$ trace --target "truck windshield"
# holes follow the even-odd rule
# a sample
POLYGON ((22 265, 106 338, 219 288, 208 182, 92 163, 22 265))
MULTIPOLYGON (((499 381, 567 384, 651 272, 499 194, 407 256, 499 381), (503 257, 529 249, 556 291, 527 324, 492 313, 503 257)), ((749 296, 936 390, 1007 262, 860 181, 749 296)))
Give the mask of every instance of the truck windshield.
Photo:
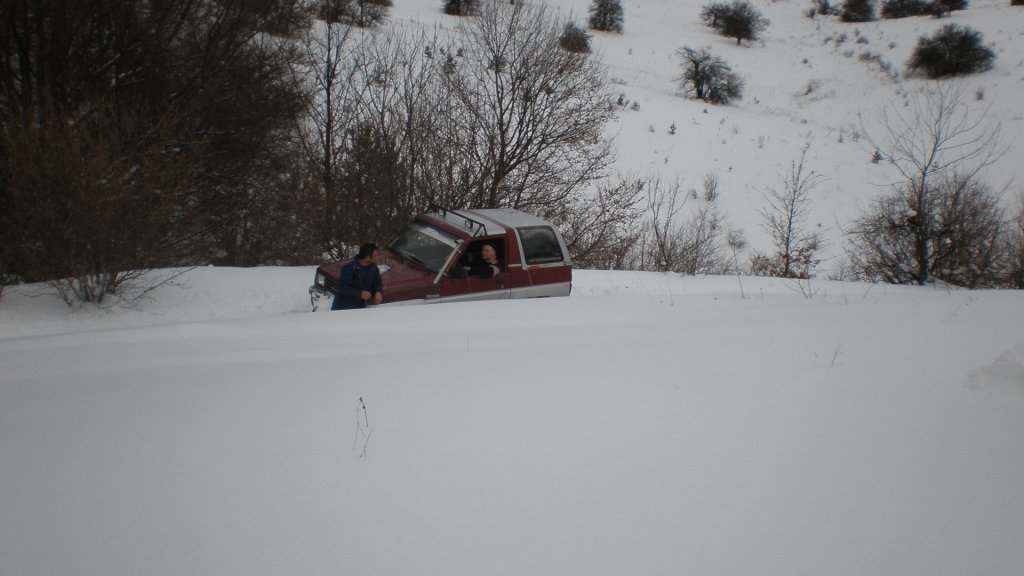
POLYGON ((433 272, 439 272, 458 244, 456 239, 443 231, 420 223, 411 223, 387 246, 390 250, 409 260, 413 261, 433 272))

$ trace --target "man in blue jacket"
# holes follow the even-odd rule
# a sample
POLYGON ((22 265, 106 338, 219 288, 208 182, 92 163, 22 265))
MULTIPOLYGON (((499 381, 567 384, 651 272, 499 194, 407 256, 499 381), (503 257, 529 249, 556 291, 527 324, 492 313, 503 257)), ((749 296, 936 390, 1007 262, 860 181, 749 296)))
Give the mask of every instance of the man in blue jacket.
POLYGON ((364 308, 369 304, 381 304, 383 299, 383 289, 381 275, 377 265, 380 258, 380 251, 377 245, 373 243, 364 243, 355 258, 340 269, 338 288, 330 310, 340 310, 364 308))

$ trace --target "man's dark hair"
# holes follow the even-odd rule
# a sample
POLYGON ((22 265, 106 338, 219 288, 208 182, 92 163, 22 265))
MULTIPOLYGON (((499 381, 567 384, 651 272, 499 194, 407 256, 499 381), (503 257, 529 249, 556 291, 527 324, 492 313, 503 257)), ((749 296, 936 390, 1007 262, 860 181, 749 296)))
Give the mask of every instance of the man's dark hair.
POLYGON ((370 242, 361 245, 358 253, 356 257, 360 260, 370 257, 375 251, 380 250, 377 244, 370 242))

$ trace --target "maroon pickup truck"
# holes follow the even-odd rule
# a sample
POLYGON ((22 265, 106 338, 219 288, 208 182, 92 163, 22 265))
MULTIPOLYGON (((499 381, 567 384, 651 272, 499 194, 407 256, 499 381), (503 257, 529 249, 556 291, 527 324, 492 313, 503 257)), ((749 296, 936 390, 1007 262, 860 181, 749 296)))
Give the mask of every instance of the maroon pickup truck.
MULTIPOLYGON (((380 268, 385 291, 384 302, 447 302, 496 299, 566 296, 571 292, 572 265, 567 246, 557 227, 542 219, 514 209, 450 210, 432 206, 432 211, 417 217, 381 250, 380 268), (489 278, 467 272, 478 259, 485 243, 493 247, 500 263, 500 271, 489 278)), ((318 266, 309 292, 313 309, 328 309, 336 289, 340 268, 350 260, 341 260, 318 266)))

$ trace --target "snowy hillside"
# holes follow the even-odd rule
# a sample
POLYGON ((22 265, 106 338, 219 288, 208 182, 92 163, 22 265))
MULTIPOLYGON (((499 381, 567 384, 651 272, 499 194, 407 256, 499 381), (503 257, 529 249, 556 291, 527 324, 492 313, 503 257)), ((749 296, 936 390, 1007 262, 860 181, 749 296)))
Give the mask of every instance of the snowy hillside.
POLYGON ((240 574, 650 574, 1011 575, 1023 565, 1024 467, 1019 441, 1024 433, 1024 298, 1019 291, 970 291, 815 282, 807 299, 795 283, 753 278, 738 279, 578 270, 570 298, 392 307, 342 313, 304 313, 308 269, 201 269, 188 273, 184 287, 163 287, 143 309, 69 310, 54 297, 6 293, 0 313, 0 576, 240 574))
MULTIPOLYGON (((932 34, 945 24, 953 23, 978 29, 997 54, 993 70, 964 78, 969 109, 999 125, 1010 152, 987 172, 985 178, 997 190, 1009 185, 1009 200, 1022 193, 1024 178, 1024 73, 1024 7, 1010 7, 1008 0, 972 0, 968 9, 942 19, 923 17, 850 24, 833 17, 806 17, 811 1, 752 2, 771 22, 762 40, 740 46, 705 27, 699 19, 701 8, 711 0, 623 0, 624 34, 594 33, 592 44, 608 65, 613 93, 622 95, 626 104, 610 129, 620 154, 617 166, 622 172, 661 176, 663 183, 680 182, 684 189, 699 189, 706 174, 717 174, 728 223, 745 231, 753 249, 765 251, 771 247, 762 226, 763 193, 770 187, 778 188, 803 146, 809 146, 807 167, 823 177, 813 192, 810 224, 820 228, 830 242, 822 272, 830 271, 842 255, 842 229, 876 196, 897 180, 891 166, 870 163, 875 149, 866 136, 883 141, 885 133, 879 122, 883 110, 890 105, 898 106, 929 81, 917 79, 906 80, 904 66, 920 36, 932 34), (715 106, 682 97, 677 79, 682 69, 676 51, 683 46, 708 49, 725 60, 746 82, 743 100, 729 106, 715 106)), ((460 19, 442 14, 440 0, 396 0, 391 25, 453 26, 460 19)), ((555 0, 550 3, 584 26, 590 0, 555 0)))
MULTIPOLYGON (((309 313, 306 291, 314 268, 205 268, 189 271, 136 306, 70 308, 41 284, 7 288, 0 299, 0 576, 154 576, 262 574, 626 575, 903 576, 1017 575, 1024 564, 1024 457, 1024 294, 1020 291, 977 291, 745 277, 695 277, 635 272, 575 270, 570 298, 385 307, 341 313, 309 313)), ((980 29, 999 55, 992 71, 966 79, 971 107, 999 123, 1012 150, 987 172, 990 183, 1017 195, 1024 171, 1024 9, 1002 0, 977 0, 948 19, 914 18, 854 25, 804 15, 809 2, 755 2, 772 22, 763 41, 741 46, 711 33, 698 20, 703 0, 625 0, 625 34, 593 37, 624 105, 611 129, 618 147, 618 168, 699 189, 705 174, 717 174, 729 223, 745 231, 754 249, 768 249, 759 214, 763 190, 777 185, 806 144, 810 168, 824 176, 813 196, 813 221, 832 239, 827 256, 840 259, 842 227, 895 177, 888 166, 873 163, 864 129, 877 130, 878 113, 924 84, 903 79, 902 67, 919 37, 950 21, 980 29), (747 80, 744 100, 724 108, 682 98, 676 84, 681 46, 710 47, 747 80), (897 77, 859 56, 867 50, 892 67, 897 77)), ((394 0, 389 26, 453 26, 438 0, 394 0)), ((589 0, 554 2, 584 21, 589 0)))

